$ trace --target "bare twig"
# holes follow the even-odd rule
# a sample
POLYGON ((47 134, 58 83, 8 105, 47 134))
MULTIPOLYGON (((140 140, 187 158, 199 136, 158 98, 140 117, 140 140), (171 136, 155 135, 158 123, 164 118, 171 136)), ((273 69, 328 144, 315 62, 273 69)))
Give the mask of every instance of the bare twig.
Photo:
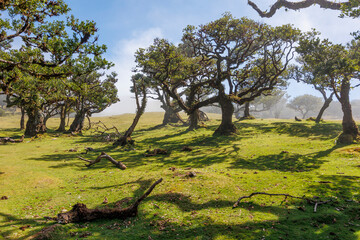
POLYGON ((308 198, 304 196, 302 197, 295 196, 288 194, 273 193, 259 192, 254 192, 247 196, 243 196, 238 199, 233 206, 233 208, 236 208, 239 204, 241 200, 246 198, 250 198, 253 196, 258 195, 277 196, 283 196, 285 197, 285 201, 288 197, 292 198, 304 200, 308 202, 310 204, 315 204, 314 208, 314 212, 318 211, 317 210, 317 206, 321 204, 325 204, 329 202, 330 202, 330 200, 324 201, 317 201, 316 199, 312 198, 308 198))
POLYGON ((109 127, 106 126, 102 121, 98 121, 98 122, 92 124, 94 133, 98 135, 95 137, 100 137, 107 141, 114 141, 119 138, 122 134, 119 131, 115 126, 109 127), (114 131, 115 129, 115 133, 110 131, 114 131))

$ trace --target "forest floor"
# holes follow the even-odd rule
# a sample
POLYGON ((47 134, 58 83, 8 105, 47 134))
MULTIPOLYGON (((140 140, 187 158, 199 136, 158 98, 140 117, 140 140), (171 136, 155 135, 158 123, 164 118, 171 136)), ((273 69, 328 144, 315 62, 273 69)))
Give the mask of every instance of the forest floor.
MULTIPOLYGON (((232 136, 212 136, 219 123, 218 116, 211 114, 212 120, 206 123, 207 127, 188 132, 184 126, 169 126, 157 128, 162 119, 162 113, 145 113, 134 134, 135 150, 120 147, 114 148, 111 143, 101 141, 92 130, 84 131, 83 135, 59 134, 54 130, 58 123, 57 119, 49 119, 50 132, 32 139, 26 137, 23 143, 9 143, 0 145, 0 222, 0 239, 28 239, 45 227, 57 223, 44 217, 55 217, 58 213, 69 211, 75 203, 84 203, 90 208, 113 206, 115 202, 130 197, 134 199, 142 195, 150 185, 160 178, 164 179, 141 204, 137 216, 126 220, 98 220, 93 222, 75 223, 57 226, 52 234, 52 239, 202 239, 342 239, 351 240, 360 239, 360 145, 336 145, 335 141, 341 130, 341 122, 331 121, 319 124, 312 122, 296 122, 292 120, 248 120, 235 122, 239 132, 232 136), (127 166, 127 170, 120 170, 106 160, 87 168, 78 155, 93 161, 101 152, 105 152, 116 160, 123 162, 127 166), (239 197, 248 195, 255 192, 277 193, 309 198, 327 203, 317 205, 315 213, 313 204, 304 200, 281 196, 256 195, 242 200, 236 208, 232 208, 239 197), (165 148, 169 154, 145 157, 147 149, 165 148), (193 151, 181 151, 184 146, 191 147, 193 151), (84 154, 86 146, 95 150, 84 154), (106 198, 108 203, 103 203, 106 198)), ((19 119, 15 117, 0 117, 0 137, 10 137, 19 138, 22 134, 18 127, 19 119)), ((91 118, 95 122, 101 120, 109 127, 114 125, 121 131, 125 131, 135 115, 127 114, 113 117, 91 118)))

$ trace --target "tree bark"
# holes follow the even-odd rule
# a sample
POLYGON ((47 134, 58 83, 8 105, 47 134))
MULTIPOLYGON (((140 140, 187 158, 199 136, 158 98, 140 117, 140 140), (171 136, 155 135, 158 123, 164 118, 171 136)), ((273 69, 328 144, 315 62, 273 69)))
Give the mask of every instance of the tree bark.
POLYGON ((332 100, 334 93, 330 93, 332 94, 328 97, 330 98, 325 99, 325 101, 317 116, 315 121, 316 123, 320 123, 322 116, 324 112, 330 105, 333 99, 332 100))
POLYGON ((60 115, 60 123, 59 128, 55 131, 61 132, 65 132, 66 122, 66 108, 63 104, 63 106, 61 106, 60 115))
POLYGON ((229 135, 233 134, 237 132, 237 130, 235 126, 232 121, 232 117, 234 112, 234 107, 230 98, 224 94, 221 94, 219 99, 219 103, 221 107, 222 113, 222 120, 220 125, 216 130, 214 134, 225 135, 229 135))
POLYGON ((70 127, 69 131, 72 132, 81 132, 84 126, 84 122, 87 110, 88 109, 82 109, 76 113, 75 117, 70 127))
POLYGON ((343 113, 343 119, 342 123, 343 131, 341 135, 339 136, 338 141, 340 143, 344 143, 346 144, 351 143, 359 137, 359 130, 354 120, 352 115, 352 111, 349 96, 350 90, 351 88, 350 81, 346 79, 342 81, 340 93, 340 99, 338 96, 338 100, 340 101, 343 113))
POLYGON ((244 111, 244 115, 243 118, 249 118, 251 116, 250 113, 250 103, 248 102, 246 102, 244 106, 245 107, 244 111))
POLYGON ((198 121, 199 123, 199 109, 195 109, 194 111, 189 114, 189 126, 188 130, 191 131, 196 129, 199 128, 198 121))
POLYGON ((35 109, 27 109, 26 111, 28 116, 28 120, 26 124, 25 135, 25 136, 29 137, 33 137, 38 135, 37 134, 45 133, 46 131, 46 127, 44 123, 44 120, 39 110, 35 109))
POLYGON ((166 125, 170 123, 173 123, 184 122, 181 118, 179 112, 174 111, 171 107, 165 107, 165 112, 163 120, 162 125, 166 125))
POLYGON ((22 130, 26 129, 25 128, 25 109, 22 107, 20 107, 21 113, 20 128, 22 130))

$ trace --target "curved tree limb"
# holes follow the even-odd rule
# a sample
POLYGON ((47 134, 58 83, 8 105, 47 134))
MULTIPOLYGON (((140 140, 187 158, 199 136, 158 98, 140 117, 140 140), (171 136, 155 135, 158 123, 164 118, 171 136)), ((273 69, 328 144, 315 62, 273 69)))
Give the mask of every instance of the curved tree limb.
POLYGON ((283 7, 293 10, 297 10, 310 7, 311 6, 315 4, 317 4, 322 8, 330 9, 335 10, 340 10, 342 5, 347 3, 345 2, 341 2, 343 3, 326 0, 305 0, 298 2, 292 2, 285 0, 277 0, 271 7, 269 11, 264 11, 260 10, 258 6, 253 2, 250 0, 248 0, 248 4, 256 11, 257 11, 260 16, 264 18, 264 17, 269 18, 273 16, 276 12, 278 10, 283 7))

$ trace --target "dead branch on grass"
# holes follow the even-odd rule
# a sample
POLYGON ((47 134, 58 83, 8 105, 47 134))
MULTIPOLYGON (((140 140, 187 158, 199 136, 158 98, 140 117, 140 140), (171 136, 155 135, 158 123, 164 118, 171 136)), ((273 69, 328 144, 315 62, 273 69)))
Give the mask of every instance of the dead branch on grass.
POLYGON ((299 199, 307 201, 310 204, 314 204, 314 212, 318 211, 317 210, 318 205, 323 204, 330 202, 330 200, 324 201, 319 200, 316 198, 308 198, 304 196, 302 197, 295 196, 288 194, 272 193, 258 192, 254 192, 247 196, 243 196, 238 199, 233 206, 233 208, 236 208, 239 204, 241 200, 246 198, 250 198, 253 196, 258 195, 277 196, 283 196, 286 198, 284 199, 285 201, 288 197, 291 198, 299 199))
POLYGON ((107 159, 116 166, 122 170, 125 170, 126 168, 126 167, 122 162, 118 161, 117 161, 110 156, 104 152, 103 152, 94 160, 88 160, 80 156, 78 156, 78 158, 89 163, 90 164, 86 164, 87 167, 89 167, 99 162, 104 158, 107 159))
POLYGON ((15 139, 8 137, 1 137, 0 139, 0 143, 5 144, 9 142, 12 143, 19 143, 23 142, 25 136, 24 135, 19 139, 15 139))
POLYGON ((138 211, 138 207, 141 202, 149 195, 158 184, 162 182, 163 179, 161 178, 154 183, 148 190, 129 207, 125 208, 117 208, 119 207, 111 208, 104 208, 88 209, 85 204, 79 203, 73 206, 72 210, 68 212, 58 214, 57 219, 58 223, 66 224, 69 223, 80 222, 91 221, 99 219, 124 219, 136 216, 138 211))
POLYGON ((96 138, 100 138, 105 141, 109 142, 113 142, 117 140, 122 135, 119 131, 117 127, 114 126, 110 127, 106 126, 106 124, 101 121, 99 121, 97 122, 92 124, 92 129, 94 133, 96 138))

